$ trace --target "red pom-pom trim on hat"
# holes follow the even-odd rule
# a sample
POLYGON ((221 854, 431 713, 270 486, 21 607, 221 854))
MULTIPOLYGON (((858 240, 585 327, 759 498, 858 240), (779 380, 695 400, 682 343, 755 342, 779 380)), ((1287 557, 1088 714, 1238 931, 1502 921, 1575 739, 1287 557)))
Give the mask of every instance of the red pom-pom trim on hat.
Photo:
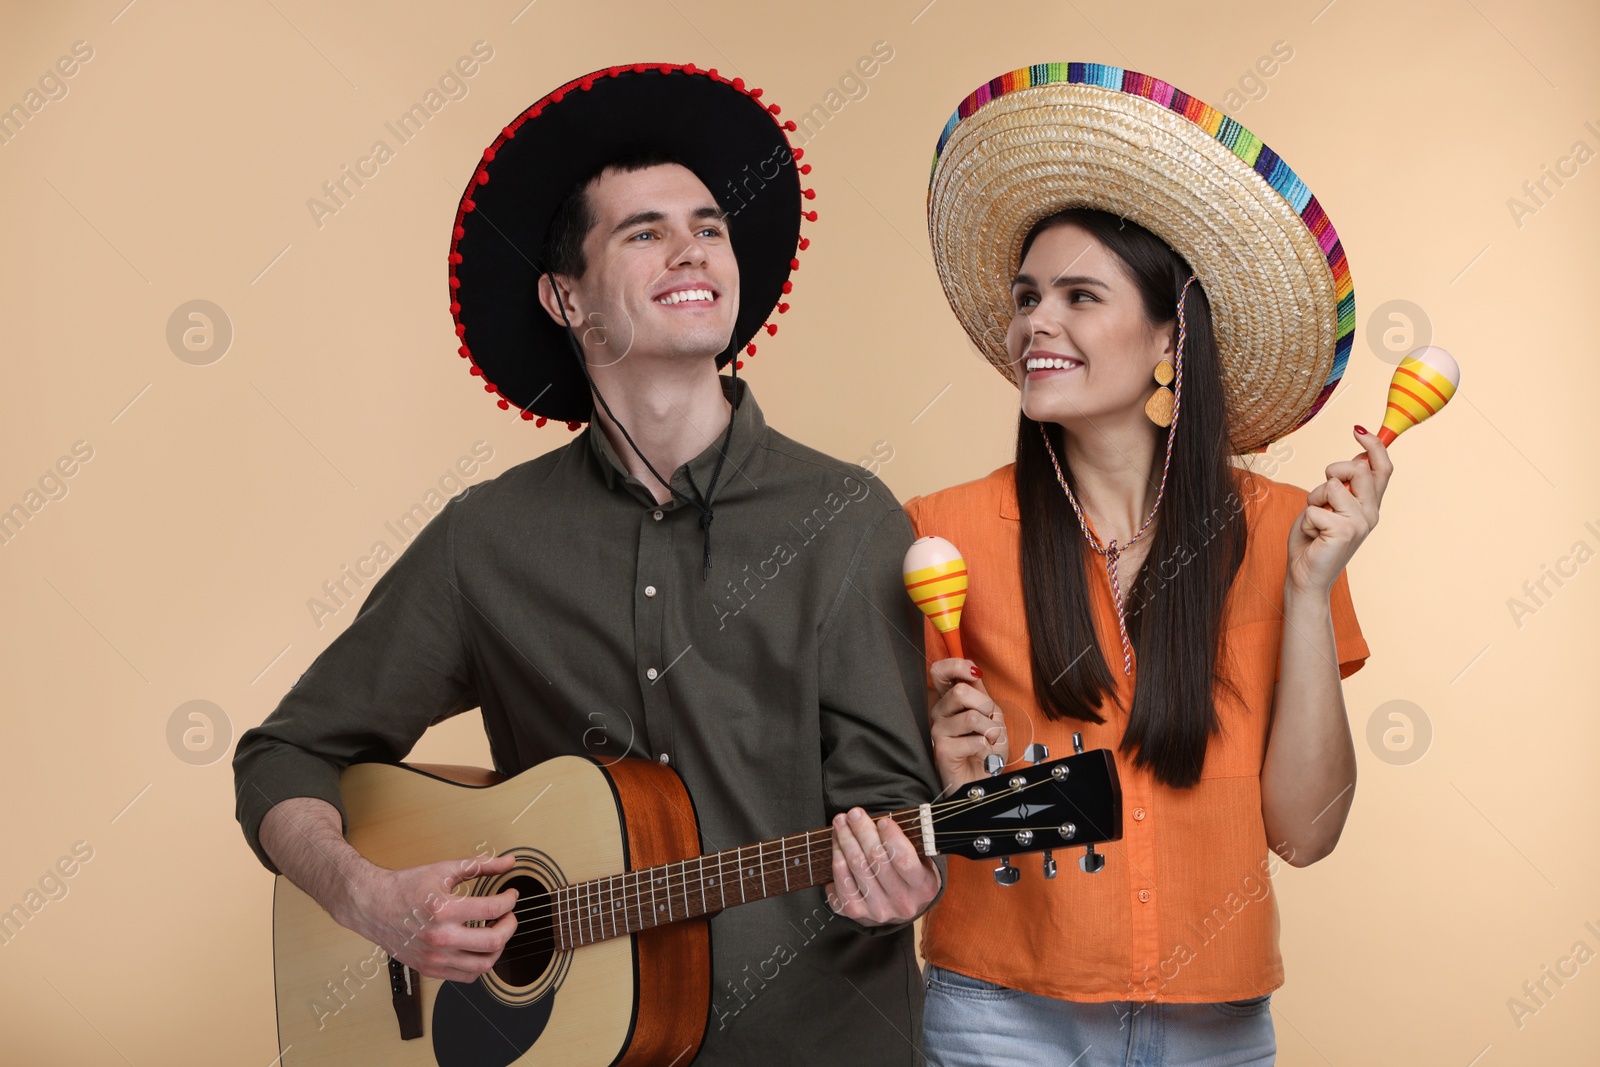
POLYGON ((744 367, 744 360, 735 360, 735 370, 742 370, 744 367))
MULTIPOLYGON (((481 164, 475 171, 459 207, 449 259, 451 267, 464 261, 454 244, 465 237, 464 216, 478 207, 471 194, 477 186, 487 184, 489 177, 487 165, 495 159, 502 143, 515 137, 522 123, 540 116, 549 104, 561 102, 570 92, 589 90, 599 80, 629 72, 646 73, 655 70, 666 75, 678 71, 692 75, 703 75, 732 87, 759 101, 764 94, 760 87, 747 88, 743 77, 725 79, 713 68, 702 70, 692 63, 683 65, 636 63, 611 67, 565 84, 534 104, 502 131, 500 137, 483 152, 481 164)), ((450 312, 456 319, 455 331, 458 337, 465 339, 465 326, 459 319, 461 304, 457 296, 461 283, 452 268, 449 279, 451 293, 450 312)), ((805 153, 803 148, 791 147, 791 155, 801 176, 811 173, 812 165, 799 163, 805 153)), ((481 379, 485 374, 472 358, 467 345, 461 344, 460 355, 471 362, 471 373, 481 379)), ((542 428, 550 419, 519 408, 520 417, 542 428)), ((783 131, 796 132, 798 126, 793 120, 775 121, 783 131)), ((509 410, 511 402, 501 393, 496 405, 502 410, 509 410)), ((802 220, 817 222, 816 211, 801 211, 802 220)), ((783 113, 777 104, 763 104, 773 117, 783 113)), ((797 250, 806 251, 810 244, 809 237, 799 237, 797 250)), ((753 341, 745 345, 746 355, 754 357, 758 348, 753 341)), ((793 292, 792 280, 782 282, 782 294, 787 295, 793 292)), ((801 188, 805 200, 815 200, 815 189, 801 188)), ((769 322, 763 325, 769 336, 777 334, 777 325, 769 322)), ((780 301, 776 309, 778 315, 789 311, 789 303, 780 301)), ((576 431, 584 424, 581 420, 566 423, 570 431, 576 431)), ((499 393, 498 387, 485 381, 486 392, 499 393)), ((799 270, 799 258, 791 258, 790 271, 799 270)), ((742 370, 745 360, 737 358, 734 368, 742 370)))

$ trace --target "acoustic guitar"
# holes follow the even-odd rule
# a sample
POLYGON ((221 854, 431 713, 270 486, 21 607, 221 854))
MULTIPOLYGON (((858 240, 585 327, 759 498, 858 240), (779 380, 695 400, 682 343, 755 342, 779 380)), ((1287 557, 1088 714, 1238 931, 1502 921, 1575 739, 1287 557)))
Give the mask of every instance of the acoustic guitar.
MULTIPOLYGON (((424 977, 329 917, 316 902, 280 875, 274 897, 274 958, 281 1062, 287 1067, 370 1064, 457 1067, 658 1065, 684 1067, 695 1057, 707 1024, 711 992, 708 917, 726 908, 830 883, 833 833, 829 827, 702 856, 692 803, 677 773, 652 761, 562 756, 507 779, 467 769, 357 763, 342 772, 350 844, 374 863, 394 870, 444 860, 511 854, 517 862, 508 873, 463 880, 455 892, 488 896, 515 887, 517 928, 492 970, 470 984, 424 977)), ((1034 764, 972 783, 943 799, 890 815, 921 852, 992 861, 1001 884, 1011 885, 1021 873, 1009 856, 1043 851, 1045 877, 1055 877, 1054 848, 1088 846, 1079 866, 1092 873, 1105 861, 1092 846, 1121 837, 1121 797, 1113 758, 1103 749, 1046 762, 1043 746, 1029 746, 1034 764)), ((421 908, 406 927, 412 936, 430 920, 421 908)))

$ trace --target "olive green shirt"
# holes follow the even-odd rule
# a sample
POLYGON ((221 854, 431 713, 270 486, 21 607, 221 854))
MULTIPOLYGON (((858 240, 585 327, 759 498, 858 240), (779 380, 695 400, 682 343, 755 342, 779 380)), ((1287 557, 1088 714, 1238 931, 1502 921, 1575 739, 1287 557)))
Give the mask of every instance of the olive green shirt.
MULTIPOLYGON (((297 796, 317 797, 341 808, 337 774, 351 762, 402 760, 430 724, 480 706, 496 770, 509 776, 557 755, 632 756, 665 761, 681 775, 696 806, 705 852, 823 827, 834 814, 856 804, 877 813, 924 803, 938 792, 924 725, 922 622, 902 587, 901 566, 913 530, 893 495, 865 470, 815 452, 768 428, 746 384, 722 379, 730 399, 739 390, 730 450, 713 499, 710 577, 705 579, 700 512, 680 499, 659 506, 592 425, 567 445, 475 486, 448 502, 377 582, 348 628, 315 660, 264 723, 242 735, 234 762, 238 818, 257 857, 275 871, 258 840, 259 821, 273 804, 297 796)), ((712 1003, 698 1064, 915 1062, 923 993, 909 925, 869 930, 831 913, 819 887, 727 910, 711 919, 712 1003)), ((672 475, 678 490, 701 500, 719 456, 717 442, 672 475)))

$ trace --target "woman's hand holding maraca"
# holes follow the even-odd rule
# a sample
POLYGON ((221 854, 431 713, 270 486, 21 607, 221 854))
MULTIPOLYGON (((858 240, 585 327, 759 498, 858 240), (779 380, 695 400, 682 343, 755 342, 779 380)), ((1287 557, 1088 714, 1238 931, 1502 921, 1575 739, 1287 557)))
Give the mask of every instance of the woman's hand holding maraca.
POLYGON ((1300 592, 1326 593, 1361 543, 1377 524, 1381 501, 1393 469, 1387 450, 1400 434, 1437 414, 1453 398, 1461 379, 1460 365, 1448 351, 1431 345, 1417 348, 1401 361, 1392 376, 1382 424, 1376 435, 1356 425, 1355 436, 1365 451, 1349 461, 1330 465, 1326 470, 1327 481, 1308 493, 1308 506, 1290 532, 1286 586, 1300 592))
POLYGON ((1377 436, 1356 428, 1356 438, 1366 450, 1351 460, 1330 464, 1326 469, 1327 480, 1309 491, 1307 505, 1289 533, 1286 586, 1300 592, 1326 594, 1364 539, 1378 523, 1381 501, 1394 468, 1386 449, 1377 436))
POLYGON ((945 792, 985 776, 984 758, 992 753, 1009 762, 1009 744, 1003 711, 987 694, 978 668, 968 659, 949 658, 936 661, 930 668, 930 677, 937 699, 928 712, 935 763, 945 792))

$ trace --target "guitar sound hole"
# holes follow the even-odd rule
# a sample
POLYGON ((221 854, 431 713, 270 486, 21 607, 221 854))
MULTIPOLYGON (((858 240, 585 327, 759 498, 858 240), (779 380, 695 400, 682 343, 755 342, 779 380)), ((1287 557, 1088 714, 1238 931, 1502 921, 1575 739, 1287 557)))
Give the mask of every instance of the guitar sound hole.
POLYGON ((527 875, 517 875, 505 882, 498 891, 508 888, 516 889, 518 896, 515 909, 518 925, 493 968, 494 973, 508 986, 519 987, 531 985, 541 977, 549 966, 554 954, 555 944, 549 890, 544 884, 527 875))

